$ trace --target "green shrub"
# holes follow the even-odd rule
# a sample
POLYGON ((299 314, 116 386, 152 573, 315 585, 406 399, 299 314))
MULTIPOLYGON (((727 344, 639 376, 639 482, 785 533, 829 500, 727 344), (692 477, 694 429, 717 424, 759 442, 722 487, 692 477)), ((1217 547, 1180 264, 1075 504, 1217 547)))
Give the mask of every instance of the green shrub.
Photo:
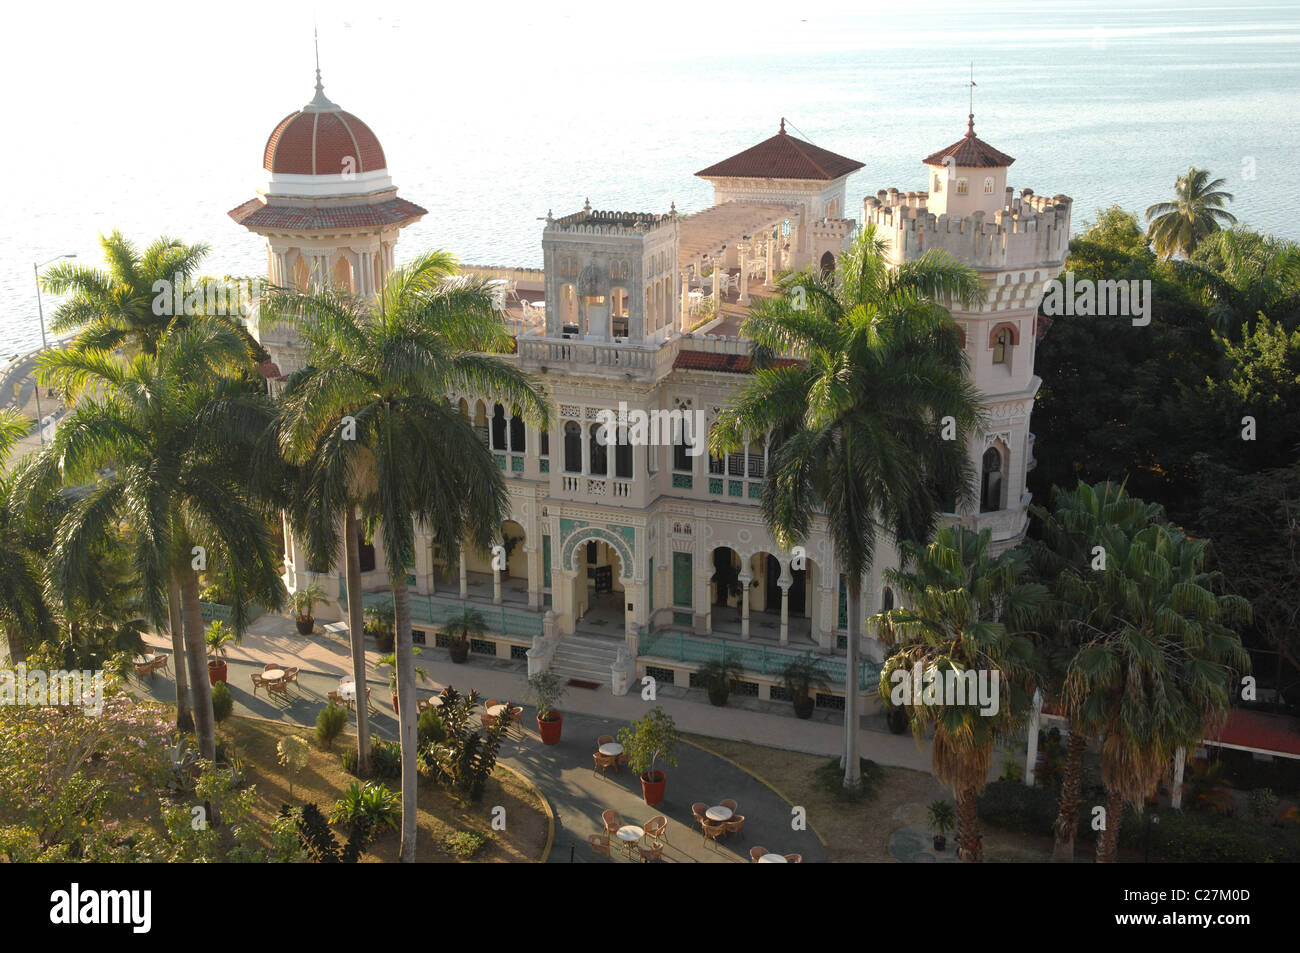
POLYGON ((438 709, 430 708, 420 714, 417 723, 417 732, 418 748, 423 749, 429 745, 442 743, 446 737, 446 730, 438 709))
POLYGON ((372 774, 377 778, 399 778, 401 774, 401 760, 400 745, 396 742, 390 742, 380 739, 373 739, 371 749, 371 762, 372 774))
POLYGON ((1249 792, 1248 797, 1249 810, 1252 818, 1257 821, 1268 821, 1272 820, 1276 812, 1279 800, 1276 794, 1270 788, 1264 787, 1255 789, 1249 792))
POLYGON ((354 776, 358 776, 358 764, 359 756, 356 747, 350 747, 343 750, 341 757, 342 766, 346 772, 354 776))
POLYGON ((343 796, 338 800, 330 817, 331 822, 355 826, 365 823, 377 830, 383 829, 396 830, 400 827, 401 809, 401 799, 399 794, 388 789, 385 785, 368 781, 364 785, 353 782, 343 796))
MULTIPOLYGON (((1019 781, 999 780, 987 785, 976 801, 978 816, 986 824, 1012 832, 1051 836, 1059 806, 1058 795, 1054 790, 1038 787, 1028 787, 1019 781)), ((1080 818, 1091 817, 1087 807, 1089 800, 1081 798, 1080 818)))
POLYGON ((347 713, 345 709, 331 703, 319 713, 316 722, 316 738, 318 742, 324 749, 329 750, 335 740, 343 731, 347 723, 347 713))
MULTIPOLYGON (((1231 816, 1168 810, 1158 810, 1159 824, 1150 824, 1150 852, 1153 859, 1182 863, 1225 863, 1300 862, 1300 825, 1275 826, 1246 820, 1231 816)), ((1121 831, 1121 846, 1141 851, 1146 834, 1143 823, 1130 814, 1126 814, 1126 822, 1121 831)))
POLYGON ((233 695, 225 682, 218 682, 212 687, 211 694, 213 713, 215 721, 220 724, 232 714, 234 705, 233 695))
POLYGON ((814 786, 823 792, 841 800, 852 802, 876 797, 875 785, 882 779, 882 771, 876 763, 864 758, 860 759, 862 786, 856 794, 849 793, 843 786, 844 772, 839 758, 832 758, 814 772, 814 786))
POLYGON ((448 837, 445 842, 448 850, 454 855, 461 859, 467 860, 472 858, 488 841, 489 835, 474 831, 462 831, 448 837))

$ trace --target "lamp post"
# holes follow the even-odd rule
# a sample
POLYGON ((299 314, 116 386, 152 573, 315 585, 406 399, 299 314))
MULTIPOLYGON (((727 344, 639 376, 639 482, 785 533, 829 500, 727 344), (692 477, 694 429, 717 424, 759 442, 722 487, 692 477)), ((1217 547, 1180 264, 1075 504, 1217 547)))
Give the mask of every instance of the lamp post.
MULTIPOLYGON (((39 271, 42 267, 60 259, 77 257, 74 252, 57 256, 39 264, 33 264, 38 304, 38 314, 40 322, 42 340, 41 351, 45 350, 47 346, 46 334, 43 318, 43 308, 39 277, 39 271)), ((33 372, 33 385, 36 404, 38 429, 41 444, 44 445, 44 427, 39 398, 39 385, 33 372)))

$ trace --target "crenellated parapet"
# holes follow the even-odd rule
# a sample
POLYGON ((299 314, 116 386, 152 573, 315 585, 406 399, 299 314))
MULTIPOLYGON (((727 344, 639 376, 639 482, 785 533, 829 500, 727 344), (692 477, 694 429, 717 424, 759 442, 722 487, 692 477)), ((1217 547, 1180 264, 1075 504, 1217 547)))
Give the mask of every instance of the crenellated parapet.
POLYGON ((967 216, 935 215, 928 208, 929 192, 921 191, 903 193, 896 189, 883 190, 864 200, 864 223, 874 225, 890 243, 889 253, 896 263, 912 259, 935 247, 942 249, 979 271, 1043 268, 1042 282, 1054 277, 1068 254, 1072 200, 1065 195, 1039 196, 1024 188, 1018 197, 1008 187, 1005 207, 990 216, 979 210, 967 216))
POLYGON ((643 235, 661 228, 674 226, 678 219, 675 209, 665 214, 656 214, 640 212, 608 211, 593 210, 588 203, 583 210, 557 219, 548 216, 545 231, 576 234, 626 236, 643 235))

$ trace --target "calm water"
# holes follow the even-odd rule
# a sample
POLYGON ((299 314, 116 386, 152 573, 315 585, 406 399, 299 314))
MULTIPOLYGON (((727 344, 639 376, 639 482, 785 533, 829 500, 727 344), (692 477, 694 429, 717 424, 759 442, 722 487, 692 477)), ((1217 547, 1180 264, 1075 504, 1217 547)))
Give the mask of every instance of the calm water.
MULTIPOLYGON (((966 126, 969 62, 975 61, 976 132, 1016 158, 1009 184, 1075 198, 1075 224, 1113 202, 1138 210, 1170 196, 1175 176, 1192 163, 1227 178, 1238 218, 1255 227, 1300 240, 1300 201, 1294 158, 1300 150, 1300 4, 1176 4, 1129 1, 1089 3, 942 3, 914 11, 826 6, 801 14, 757 4, 719 7, 605 4, 554 14, 492 6, 449 13, 416 8, 370 17, 351 5, 317 5, 326 93, 376 130, 401 193, 431 213, 403 234, 399 258, 439 245, 474 263, 537 266, 541 260, 539 215, 576 211, 588 195, 596 208, 695 211, 709 204, 711 189, 694 172, 775 133, 782 115, 802 137, 866 163, 849 181, 848 213, 860 218, 861 198, 883 187, 922 188, 921 157, 959 138, 966 126)), ((266 5, 203 7, 95 5, 15 13, 0 44, 0 80, 8 94, 7 138, 0 164, 10 188, 0 225, 0 351, 4 355, 39 342, 31 264, 70 250, 99 264, 96 235, 116 227, 142 243, 162 233, 211 244, 209 274, 264 274, 263 243, 228 220, 225 212, 254 195, 265 138, 279 119, 311 98, 313 78, 311 23, 300 10, 266 10, 266 5)))

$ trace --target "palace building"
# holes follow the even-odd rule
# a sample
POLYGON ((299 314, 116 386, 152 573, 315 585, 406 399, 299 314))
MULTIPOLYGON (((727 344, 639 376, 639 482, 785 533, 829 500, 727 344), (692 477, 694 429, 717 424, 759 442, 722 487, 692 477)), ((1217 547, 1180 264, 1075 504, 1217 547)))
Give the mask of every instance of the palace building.
MULTIPOLYGON (((484 611, 493 633, 473 649, 624 689, 627 675, 651 673, 683 685, 720 639, 740 654, 748 690, 764 699, 779 694, 779 671, 789 653, 825 654, 829 673, 842 653, 847 623, 845 589, 823 524, 815 527, 801 561, 779 547, 764 525, 758 504, 769 449, 761 435, 725 459, 691 454, 688 443, 635 445, 622 429, 611 447, 597 437, 604 411, 659 411, 711 423, 749 372, 748 346, 737 331, 753 299, 772 294, 777 272, 814 265, 830 271, 859 228, 846 212, 846 183, 864 164, 795 138, 782 121, 776 135, 696 173, 714 187, 714 205, 693 214, 597 210, 588 202, 566 215, 548 214, 542 232, 543 269, 462 266, 497 283, 501 310, 516 338, 515 362, 543 382, 553 405, 550 430, 541 431, 474 392, 448 394, 482 435, 506 477, 512 513, 502 529, 506 568, 494 569, 491 554, 468 552, 448 566, 431 540, 424 540, 408 570, 417 629, 426 637, 467 602, 484 611)), ((1034 465, 1030 415, 1040 381, 1034 374, 1037 308, 1046 284, 1060 272, 1068 249, 1071 200, 1007 186, 1011 158, 975 136, 973 114, 963 138, 921 160, 926 179, 918 191, 883 190, 865 200, 862 220, 876 225, 897 264, 939 247, 975 268, 988 289, 987 303, 974 310, 953 309, 990 424, 967 448, 980 478, 977 505, 943 520, 991 532, 1001 548, 1021 540, 1028 523, 1026 473, 1034 465)), ((264 152, 265 185, 230 216, 265 239, 270 281, 306 289, 331 284, 370 295, 394 266, 399 231, 426 211, 397 195, 380 142, 367 125, 326 98, 318 74, 315 98, 274 127, 264 152)), ((272 386, 303 364, 305 355, 290 328, 259 328, 255 313, 250 326, 272 356, 272 386)), ((285 526, 286 585, 319 582, 337 603, 342 570, 312 573, 285 526)), ((881 572, 896 564, 896 554, 883 543, 862 601, 866 617, 894 604, 881 572)), ((382 546, 362 545, 366 604, 387 600, 382 546)), ((864 637, 864 657, 879 661, 879 645, 864 637)))

